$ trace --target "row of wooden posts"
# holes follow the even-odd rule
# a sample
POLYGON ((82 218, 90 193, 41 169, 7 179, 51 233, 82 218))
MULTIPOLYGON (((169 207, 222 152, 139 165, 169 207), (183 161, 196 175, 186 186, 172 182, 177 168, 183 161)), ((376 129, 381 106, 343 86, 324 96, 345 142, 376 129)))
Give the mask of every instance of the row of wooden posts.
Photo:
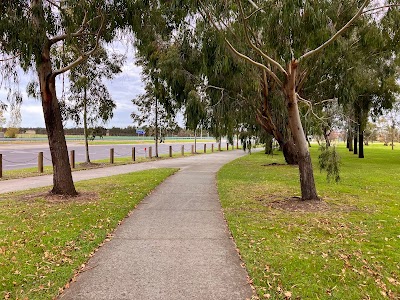
MULTIPOLYGON (((44 159, 43 152, 39 152, 38 155, 38 172, 43 174, 44 170, 44 162, 43 164, 44 159)), ((75 150, 71 150, 69 158, 70 158, 70 164, 72 169, 76 168, 75 159, 75 150)), ((110 151, 109 155, 110 163, 114 165, 114 148, 111 148, 110 151)), ((2 164, 2 154, 0 154, 0 177, 1 179, 3 175, 2 164)), ((136 149, 134 146, 132 149, 132 161, 136 161, 136 149)), ((148 150, 148 158, 151 159, 153 158, 152 147, 150 146, 148 150)), ((172 150, 172 146, 169 146, 169 157, 172 157, 173 152, 172 150)), ((183 144, 181 147, 181 155, 184 156, 185 151, 184 146, 183 144)), ((194 154, 195 150, 193 145, 191 145, 191 153, 194 154)), ((204 153, 208 152, 207 151, 207 144, 204 144, 204 153)), ((211 152, 214 152, 214 144, 211 144, 211 152)), ((221 151, 221 143, 219 143, 218 146, 218 151, 221 151)), ((226 146, 226 150, 229 150, 229 143, 227 143, 226 146)), ((232 145, 232 150, 234 149, 234 145, 232 145)))

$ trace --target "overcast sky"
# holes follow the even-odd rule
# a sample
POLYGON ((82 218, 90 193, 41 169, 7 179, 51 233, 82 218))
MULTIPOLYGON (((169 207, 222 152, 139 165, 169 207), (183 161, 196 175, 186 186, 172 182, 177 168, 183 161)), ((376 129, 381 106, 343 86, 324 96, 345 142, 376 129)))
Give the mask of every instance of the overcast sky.
MULTIPOLYGON (((106 81, 110 94, 118 106, 115 110, 113 119, 106 124, 105 127, 125 127, 133 124, 130 115, 133 110, 132 99, 143 92, 144 85, 141 79, 141 68, 135 65, 133 49, 125 49, 114 45, 113 49, 120 49, 123 54, 127 55, 127 60, 123 68, 123 72, 111 81, 106 81)), ((45 127, 42 109, 40 100, 29 98, 26 93, 26 87, 28 82, 36 79, 36 74, 33 73, 25 74, 21 71, 19 88, 23 96, 23 103, 21 107, 22 120, 21 127, 45 127)), ((57 81, 58 97, 61 97, 62 85, 62 76, 58 76, 57 81)), ((7 96, 5 89, 0 89, 0 99, 4 101, 7 96)), ((65 127, 75 127, 74 123, 68 122, 65 127)), ((9 117, 8 111, 5 114, 8 123, 9 117)))

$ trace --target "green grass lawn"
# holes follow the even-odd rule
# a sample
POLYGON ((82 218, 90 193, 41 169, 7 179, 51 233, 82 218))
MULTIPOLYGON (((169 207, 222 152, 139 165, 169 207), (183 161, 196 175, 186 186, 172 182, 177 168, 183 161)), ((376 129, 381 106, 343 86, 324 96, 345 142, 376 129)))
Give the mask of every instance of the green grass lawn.
POLYGON ((365 159, 359 159, 342 145, 338 147, 341 157, 341 183, 327 183, 325 173, 320 173, 317 166, 318 148, 315 144, 311 149, 314 166, 317 189, 324 203, 296 211, 287 209, 288 198, 300 195, 297 167, 282 165, 268 165, 272 163, 284 164, 282 154, 268 156, 260 152, 237 160, 223 167, 218 175, 218 189, 227 221, 259 297, 265 299, 400 299, 400 149, 392 150, 388 147, 374 144, 365 148, 365 159))
POLYGON ((75 183, 80 196, 71 200, 67 200, 59 197, 46 197, 45 189, 40 189, 19 193, 0 195, 0 299, 52 299, 56 296, 103 242, 109 238, 116 227, 135 207, 146 195, 167 177, 175 172, 175 169, 157 169, 75 183))

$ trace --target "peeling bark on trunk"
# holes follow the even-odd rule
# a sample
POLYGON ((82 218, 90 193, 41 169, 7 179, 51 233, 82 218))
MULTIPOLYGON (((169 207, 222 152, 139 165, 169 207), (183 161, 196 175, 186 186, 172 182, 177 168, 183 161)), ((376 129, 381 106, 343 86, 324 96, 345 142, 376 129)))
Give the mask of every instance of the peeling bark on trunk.
POLYGON ((38 66, 38 72, 42 101, 42 105, 49 144, 53 168, 53 188, 51 192, 55 194, 68 195, 72 196, 77 195, 72 178, 71 168, 69 162, 68 153, 60 109, 56 94, 55 82, 55 78, 51 76, 52 72, 52 68, 50 58, 50 47, 45 46, 42 53, 41 61, 38 66))
POLYGON ((297 62, 293 61, 289 64, 287 80, 285 84, 285 92, 287 99, 287 104, 289 119, 289 124, 297 150, 297 154, 299 166, 300 180, 302 200, 314 200, 319 199, 317 195, 313 173, 313 169, 308 146, 305 136, 299 113, 296 90, 296 80, 297 62))

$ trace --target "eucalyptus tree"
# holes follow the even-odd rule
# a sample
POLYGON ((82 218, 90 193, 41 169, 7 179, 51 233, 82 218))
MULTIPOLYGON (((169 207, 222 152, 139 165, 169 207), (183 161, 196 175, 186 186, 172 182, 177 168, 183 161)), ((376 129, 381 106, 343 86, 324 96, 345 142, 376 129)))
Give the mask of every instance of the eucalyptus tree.
POLYGON ((71 70, 68 76, 70 84, 68 96, 63 104, 65 117, 74 121, 77 125, 83 123, 85 143, 85 157, 86 163, 90 163, 90 159, 88 141, 88 124, 93 127, 97 121, 105 123, 113 117, 113 111, 116 107, 116 105, 103 81, 113 79, 117 74, 122 72, 122 65, 124 61, 124 57, 120 55, 116 54, 109 55, 104 48, 99 47, 98 51, 83 63, 71 70))
POLYGON ((154 127, 155 149, 155 156, 159 157, 158 148, 160 137, 161 128, 168 128, 175 123, 174 119, 175 115, 172 111, 168 111, 165 107, 166 100, 165 97, 166 95, 165 88, 158 80, 153 81, 147 77, 145 77, 146 84, 145 87, 145 92, 132 100, 135 110, 131 113, 131 117, 138 126, 144 126, 154 127))
POLYGON ((82 63, 96 52, 99 44, 103 42, 111 42, 116 35, 121 33, 120 28, 133 32, 138 45, 148 45, 152 40, 148 28, 155 25, 156 31, 172 31, 176 23, 182 18, 186 6, 182 0, 162 1, 155 0, 143 1, 115 0, 114 1, 98 0, 87 1, 81 0, 5 0, 0 2, 0 26, 2 33, 0 40, 0 49, 3 77, 10 77, 14 80, 18 80, 17 66, 21 66, 24 71, 32 70, 37 73, 44 116, 48 137, 53 167, 53 186, 52 193, 68 195, 73 195, 77 194, 73 183, 63 128, 59 102, 57 98, 56 87, 57 77, 82 63), (70 65, 56 64, 55 58, 63 54, 72 58, 70 65))
POLYGON ((307 143, 299 113, 300 91, 312 74, 312 68, 320 57, 324 57, 336 40, 348 38, 354 28, 363 23, 369 16, 366 12, 370 10, 368 6, 370 1, 364 1, 357 7, 358 1, 322 1, 314 2, 272 1, 268 2, 260 1, 243 1, 239 0, 220 2, 209 1, 205 2, 199 0, 203 17, 209 21, 222 35, 227 46, 237 57, 257 67, 270 76, 284 97, 285 105, 288 116, 288 122, 297 152, 299 166, 302 200, 318 199, 314 179, 312 165, 307 143))
POLYGON ((15 72, 19 65, 24 71, 33 70, 37 75, 53 167, 53 183, 52 194, 76 195, 70 168, 59 103, 56 91, 56 80, 58 76, 72 69, 85 61, 96 52, 99 44, 103 41, 110 41, 115 33, 115 27, 120 19, 116 18, 121 12, 121 5, 123 1, 74 1, 24 0, 16 1, 6 0, 0 2, 0 26, 2 30, 2 35, 0 41, 0 52, 7 61, 2 67, 15 72), (63 54, 71 57, 71 62, 65 65, 56 63, 56 58, 63 54))

